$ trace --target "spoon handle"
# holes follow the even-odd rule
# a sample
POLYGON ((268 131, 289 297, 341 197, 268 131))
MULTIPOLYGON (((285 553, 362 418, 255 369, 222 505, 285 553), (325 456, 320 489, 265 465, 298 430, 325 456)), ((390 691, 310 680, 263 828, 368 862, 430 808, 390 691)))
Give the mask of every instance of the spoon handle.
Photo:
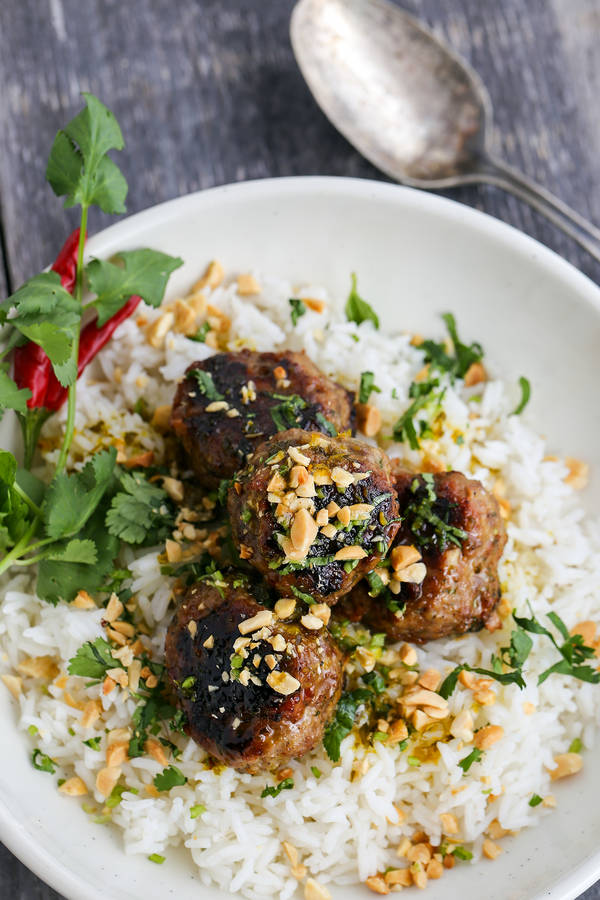
POLYGON ((545 216, 564 232, 575 240, 593 256, 596 260, 600 261, 600 229, 595 226, 546 189, 515 168, 496 158, 490 156, 483 163, 478 173, 483 181, 499 186, 526 202, 545 216))

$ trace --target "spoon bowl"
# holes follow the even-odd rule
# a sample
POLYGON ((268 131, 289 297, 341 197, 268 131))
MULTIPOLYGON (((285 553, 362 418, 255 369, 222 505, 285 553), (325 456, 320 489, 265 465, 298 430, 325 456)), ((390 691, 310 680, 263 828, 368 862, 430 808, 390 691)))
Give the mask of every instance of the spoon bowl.
POLYGON ((492 105, 484 84, 470 64, 424 24, 387 0, 299 0, 293 11, 290 30, 292 45, 301 71, 320 108, 352 145, 388 176, 413 187, 437 189, 481 181, 501 186, 537 209, 600 261, 600 230, 540 185, 493 155, 489 144, 492 122, 492 105))

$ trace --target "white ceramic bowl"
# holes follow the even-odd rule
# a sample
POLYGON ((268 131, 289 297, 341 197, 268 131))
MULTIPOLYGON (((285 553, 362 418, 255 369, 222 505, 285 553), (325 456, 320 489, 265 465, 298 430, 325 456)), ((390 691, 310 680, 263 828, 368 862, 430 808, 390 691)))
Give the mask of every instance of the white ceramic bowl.
MULTIPOLYGON (((440 312, 452 311, 457 317, 463 339, 482 342, 490 369, 516 382, 522 374, 532 381, 532 399, 527 416, 548 439, 550 451, 585 458, 597 473, 600 466, 600 411, 596 400, 600 376, 600 289, 570 265, 525 235, 477 211, 436 196, 391 185, 349 179, 301 178, 260 181, 215 189, 174 200, 125 220, 89 240, 88 254, 107 258, 116 251, 148 246, 182 257, 186 263, 171 279, 169 295, 188 289, 209 260, 219 258, 230 274, 256 267, 297 281, 325 284, 334 296, 346 296, 351 271, 359 274, 361 294, 379 311, 382 336, 395 329, 441 334, 440 312)), ((216 900, 224 895, 202 885, 186 852, 169 850, 165 864, 159 867, 138 856, 124 855, 117 829, 89 824, 77 801, 57 794, 56 779, 31 768, 29 739, 17 731, 15 703, 4 689, 0 694, 0 839, 33 871, 70 900, 198 900, 216 900)), ((458 866, 441 880, 426 887, 429 900, 460 896, 464 900, 542 900, 572 900, 600 877, 600 808, 595 799, 600 793, 600 752, 587 752, 584 772, 557 786, 558 810, 539 827, 504 842, 506 852, 495 862, 458 866)), ((599 506, 600 480, 595 476, 583 499, 590 511, 599 506)), ((334 898, 366 899, 365 887, 334 889, 334 898)))

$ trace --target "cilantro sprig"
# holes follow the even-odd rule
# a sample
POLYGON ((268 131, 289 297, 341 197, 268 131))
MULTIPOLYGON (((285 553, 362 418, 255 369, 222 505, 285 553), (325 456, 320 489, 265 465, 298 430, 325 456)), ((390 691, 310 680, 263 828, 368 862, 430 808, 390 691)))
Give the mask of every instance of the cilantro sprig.
POLYGON ((373 702, 376 694, 372 691, 361 687, 350 692, 342 694, 333 717, 326 728, 323 740, 323 745, 330 759, 335 763, 339 760, 341 752, 341 744, 344 739, 352 730, 358 709, 365 704, 373 702))
POLYGON ((377 315, 368 303, 360 297, 357 291, 357 280, 356 275, 352 272, 352 287, 346 304, 345 311, 348 321, 352 321, 359 325, 365 321, 372 321, 377 330, 379 327, 379 320, 377 315))
POLYGON ((262 800, 268 796, 275 798, 284 790, 291 790, 294 786, 293 778, 289 777, 280 782, 277 786, 266 786, 261 793, 262 800))
POLYGON ((479 343, 475 342, 469 345, 464 344, 459 337, 455 320, 453 314, 448 313, 441 315, 447 327, 453 348, 449 348, 446 342, 439 344, 431 340, 425 340, 418 347, 425 352, 425 361, 440 372, 449 374, 453 382, 456 377, 463 378, 472 364, 480 362, 484 355, 484 351, 479 343))

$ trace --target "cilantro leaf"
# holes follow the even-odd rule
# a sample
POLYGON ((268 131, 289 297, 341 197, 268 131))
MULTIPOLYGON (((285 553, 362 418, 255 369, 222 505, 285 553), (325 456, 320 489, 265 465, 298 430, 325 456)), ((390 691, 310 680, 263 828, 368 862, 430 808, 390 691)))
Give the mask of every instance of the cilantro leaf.
POLYGON ((579 738, 575 738, 572 742, 569 748, 569 753, 579 753, 582 748, 582 743, 579 738))
POLYGON ((64 472, 55 477, 48 487, 44 501, 45 525, 48 536, 57 539, 77 534, 83 527, 100 502, 111 480, 116 460, 116 449, 112 447, 94 454, 86 464, 81 472, 68 475, 64 472))
POLYGON ((132 295, 140 295, 145 302, 154 307, 159 307, 163 299, 169 275, 183 264, 183 260, 150 249, 117 253, 115 257, 123 263, 123 268, 105 260, 93 259, 85 269, 90 288, 97 296, 91 303, 98 311, 98 326, 101 326, 119 310, 132 295))
POLYGON ((371 392, 381 393, 381 389, 374 384, 374 373, 368 371, 361 373, 361 378, 359 392, 359 403, 364 405, 368 403, 371 392))
POLYGON ((338 433, 337 429, 330 420, 325 417, 321 412, 315 412, 315 418, 321 427, 323 433, 329 434, 332 437, 336 437, 338 433))
POLYGON ((91 541, 96 545, 97 561, 94 565, 73 561, 44 559, 40 561, 36 592, 40 598, 55 604, 61 599, 70 603, 81 589, 92 593, 103 588, 105 578, 114 568, 113 561, 119 552, 120 546, 118 539, 107 532, 104 522, 108 508, 108 502, 103 498, 96 510, 76 537, 81 542, 91 541))
POLYGON ((10 364, 5 363, 0 365, 0 421, 6 409, 12 409, 24 415, 27 411, 27 402, 32 396, 32 392, 27 388, 19 389, 14 381, 7 373, 10 364))
POLYGON ((166 491, 154 484, 150 484, 141 472, 130 473, 118 472, 117 477, 120 482, 121 491, 113 497, 110 509, 106 517, 106 523, 109 533, 131 544, 157 543, 169 536, 174 519, 166 491))
POLYGON ((0 450, 0 550, 5 551, 16 544, 24 535, 28 527, 28 507, 22 499, 14 486, 16 481, 17 465, 15 457, 8 451, 0 450))
POLYGON ((520 402, 511 415, 518 415, 523 412, 530 399, 531 391, 530 383, 526 377, 520 377, 519 382, 522 394, 520 402))
POLYGON ((528 804, 529 806, 533 808, 542 803, 543 799, 538 795, 534 793, 531 798, 528 804))
POLYGON ((190 807, 190 819, 194 819, 198 817, 207 811, 207 807, 202 804, 198 804, 190 807))
POLYGON ((306 307, 302 299, 296 298, 290 298, 289 303, 291 307, 291 313, 290 315, 293 327, 297 326, 298 319, 306 313, 306 307))
POLYGON ((77 650, 76 656, 69 660, 68 674, 95 679, 103 679, 107 669, 115 667, 115 661, 111 654, 111 647, 109 643, 100 637, 93 642, 87 642, 77 650))
POLYGON ((373 689, 376 695, 378 695, 384 692, 386 687, 385 681, 381 674, 374 670, 368 673, 365 673, 362 677, 363 682, 373 689))
POLYGON ((33 765, 36 769, 53 774, 55 773, 53 762, 48 756, 42 753, 39 749, 35 749, 32 753, 31 757, 33 765))
POLYGON ((224 396, 217 390, 211 373, 207 372, 200 368, 196 368, 191 371, 190 375, 196 378, 199 387, 202 393, 211 401, 219 401, 224 399, 224 396))
POLYGON ((543 683, 552 673, 574 676, 582 681, 595 684, 600 683, 600 673, 590 666, 584 664, 586 660, 592 659, 595 655, 595 649, 584 644, 583 637, 577 633, 570 635, 564 623, 556 613, 550 612, 547 616, 559 631, 564 639, 563 644, 559 646, 551 632, 542 626, 533 615, 531 619, 518 617, 513 613, 514 620, 518 626, 528 632, 546 636, 550 639, 563 658, 554 665, 540 674, 538 678, 538 685, 543 683))
POLYGON ((453 342, 456 359, 456 374, 462 379, 472 364, 480 361, 484 355, 481 345, 475 342, 470 345, 463 344, 458 335, 454 316, 449 313, 445 313, 442 317, 448 329, 449 334, 453 342))
POLYGON ((522 628, 518 626, 511 633, 510 646, 505 648, 500 648, 500 652, 505 662, 515 668, 521 668, 528 656, 532 648, 533 644, 532 640, 522 628))
POLYGON ((439 381, 435 379, 429 379, 423 382, 412 382, 409 391, 409 397, 413 399, 412 403, 397 421, 393 427, 393 436, 395 441, 402 442, 407 441, 413 450, 419 449, 420 445, 415 426, 414 418, 418 412, 432 402, 440 402, 441 396, 435 390, 439 385, 439 381))
POLYGON ((290 586, 293 594, 308 605, 312 605, 316 602, 312 596, 306 593, 301 591, 291 584, 290 586))
POLYGON ((176 786, 182 786, 186 784, 188 779, 177 767, 171 765, 166 768, 154 778, 154 785, 158 791, 167 791, 176 786))
POLYGON ((294 780, 290 777, 283 780, 276 786, 266 786, 260 795, 262 799, 266 798, 267 796, 276 797, 280 794, 282 790, 288 790, 294 787, 294 780))
POLYGON ((443 552, 450 542, 462 549, 462 544, 469 536, 466 531, 447 523, 453 506, 443 497, 436 495, 434 477, 429 473, 424 473, 420 478, 415 478, 411 485, 411 491, 415 499, 408 505, 403 515, 415 538, 415 542, 421 547, 438 549, 443 552))
POLYGON ((323 740, 323 745, 329 757, 334 763, 340 759, 340 749, 343 739, 351 732, 358 708, 363 705, 372 701, 375 695, 372 691, 360 688, 350 692, 342 694, 333 717, 326 728, 323 740))
POLYGON ((345 311, 348 321, 352 321, 359 325, 363 322, 369 320, 373 322, 375 329, 379 328, 379 318, 369 304, 358 295, 356 287, 357 277, 353 272, 351 276, 352 282, 352 287, 346 304, 345 311))
POLYGON ((299 421, 299 412, 307 408, 308 405, 304 399, 298 395, 287 395, 271 394, 273 398, 281 400, 282 402, 272 407, 270 411, 273 420, 278 432, 284 431, 290 428, 298 427, 299 421))
POLYGON ((97 548, 95 543, 89 539, 85 540, 73 539, 63 545, 59 545, 49 553, 46 559, 72 563, 80 563, 90 565, 96 564, 98 560, 97 548))
POLYGON ((522 689, 527 687, 523 679, 521 669, 506 673, 478 668, 473 668, 465 663, 457 666, 446 678, 438 690, 441 697, 448 699, 452 694, 456 686, 460 672, 465 671, 473 672, 493 679, 504 685, 512 684, 516 684, 522 689))
POLYGON ((91 749, 95 751, 100 751, 101 747, 100 746, 100 737, 94 737, 82 742, 91 749))
POLYGON ((458 764, 460 768, 462 768, 464 775, 468 772, 472 764, 480 760, 484 752, 476 748, 470 753, 470 754, 461 760, 458 764))
POLYGON ((66 195, 65 208, 80 204, 85 207, 96 204, 106 213, 125 213, 124 201, 127 194, 127 184, 119 169, 106 154, 109 149, 122 149, 124 145, 122 133, 114 115, 95 97, 88 93, 83 93, 86 106, 57 136, 54 142, 46 171, 46 177, 57 196, 66 195))

